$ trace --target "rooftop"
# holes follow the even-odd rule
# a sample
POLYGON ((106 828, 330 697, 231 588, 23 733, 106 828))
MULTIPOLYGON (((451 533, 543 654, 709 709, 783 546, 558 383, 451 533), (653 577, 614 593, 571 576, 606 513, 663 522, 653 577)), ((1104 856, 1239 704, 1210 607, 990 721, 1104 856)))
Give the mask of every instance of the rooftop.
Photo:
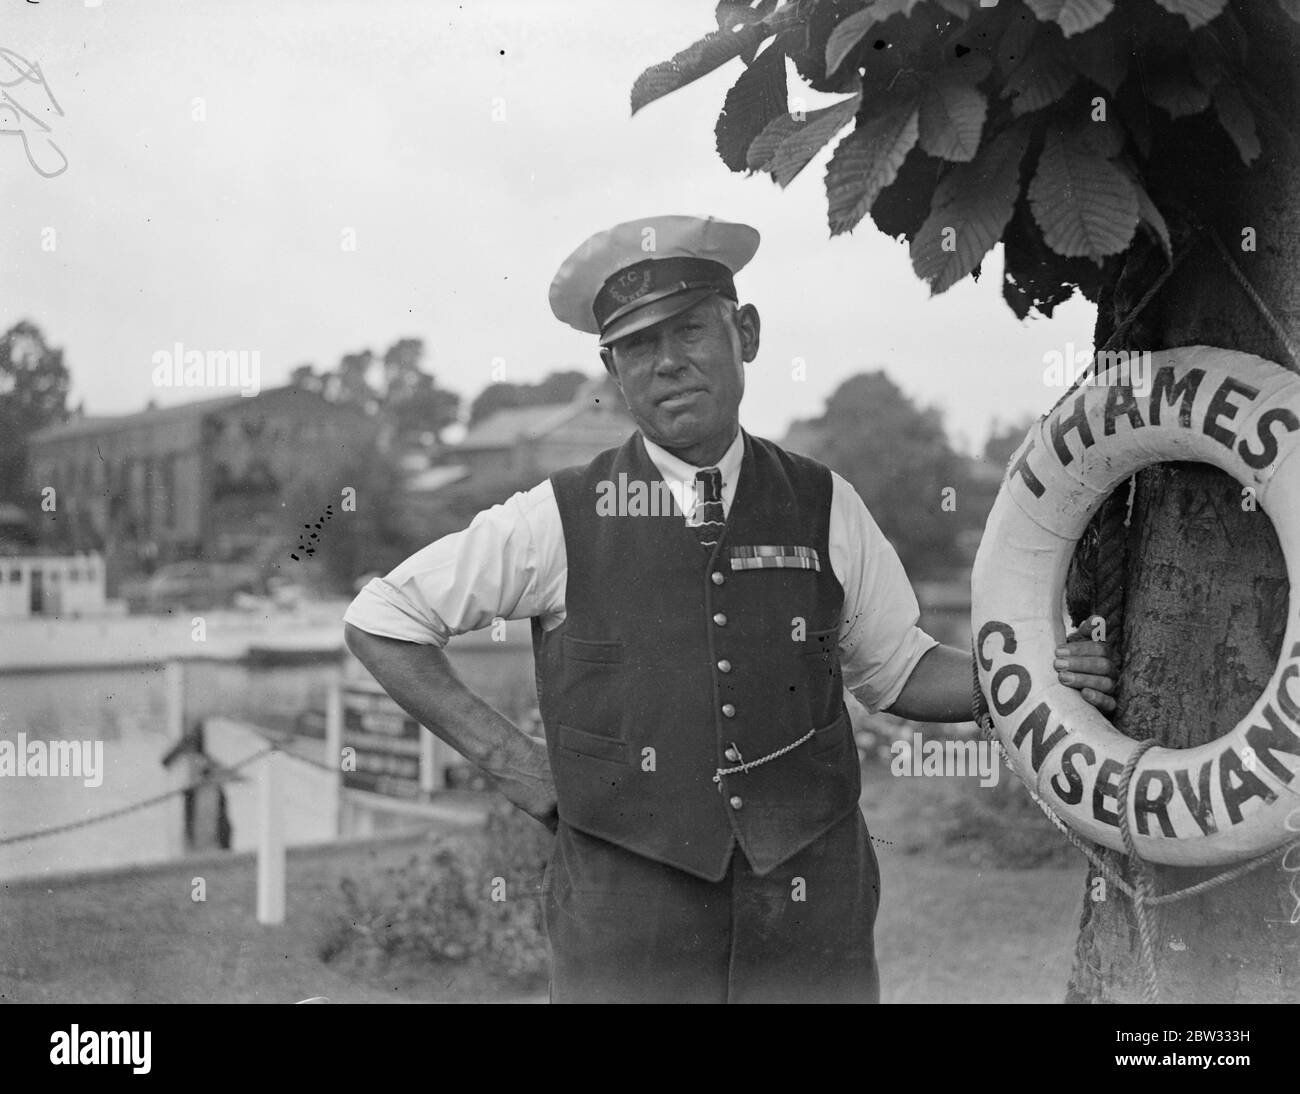
POLYGON ((239 400, 242 396, 237 395, 204 400, 173 407, 148 409, 131 414, 111 416, 84 416, 37 431, 30 438, 31 443, 40 443, 102 433, 144 425, 201 417, 230 402, 239 400))
POLYGON ((288 385, 282 387, 265 389, 255 396, 245 396, 238 394, 221 395, 167 407, 155 407, 123 415, 78 417, 61 424, 47 427, 31 435, 30 442, 37 443, 93 435, 198 418, 231 406, 244 404, 271 396, 301 395, 314 400, 323 401, 321 396, 301 388, 288 385))
POLYGON ((617 397, 617 389, 603 376, 584 383, 570 402, 503 408, 469 428, 456 450, 478 450, 511 448, 520 441, 544 437, 577 418, 585 411, 595 408, 626 414, 622 400, 617 397))
POLYGON ((511 447, 520 439, 532 439, 546 434, 579 412, 583 408, 573 403, 562 403, 506 408, 500 409, 469 428, 457 449, 482 449, 511 447))

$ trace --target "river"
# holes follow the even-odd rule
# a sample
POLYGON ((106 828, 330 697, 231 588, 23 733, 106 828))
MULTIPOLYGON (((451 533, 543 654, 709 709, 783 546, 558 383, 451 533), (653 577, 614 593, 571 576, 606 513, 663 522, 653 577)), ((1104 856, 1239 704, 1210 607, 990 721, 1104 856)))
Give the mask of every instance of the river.
MULTIPOLYGON (((0 779, 0 839, 87 818, 147 799, 179 785, 180 770, 167 770, 161 761, 175 742, 168 720, 167 686, 162 665, 18 673, 5 676, 0 714, 0 740, 53 741, 102 742, 102 782, 96 786, 74 777, 15 777, 0 779)), ((183 830, 181 798, 177 797, 108 821, 35 840, 0 845, 0 878, 158 861, 181 854, 183 830)), ((323 708, 329 684, 341 673, 337 662, 288 667, 256 668, 235 662, 191 661, 183 665, 186 722, 217 713, 288 725, 304 708, 323 708)))

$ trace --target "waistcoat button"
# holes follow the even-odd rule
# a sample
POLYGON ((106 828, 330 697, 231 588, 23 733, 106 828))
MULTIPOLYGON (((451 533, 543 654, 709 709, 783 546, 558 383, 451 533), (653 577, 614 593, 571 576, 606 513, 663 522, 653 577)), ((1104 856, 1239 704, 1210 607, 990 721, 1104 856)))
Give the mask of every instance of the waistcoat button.
POLYGON ((727 616, 723 613, 720 612, 713 615, 713 622, 719 626, 725 626, 727 622, 727 616))
POLYGON ((715 585, 722 585, 725 581, 725 576, 720 572, 715 571, 711 575, 711 579, 715 585))
POLYGON ((734 705, 730 703, 726 703, 721 707, 722 712, 725 717, 731 718, 735 716, 736 709, 734 705))
POLYGON ((736 763, 739 759, 739 754, 733 747, 728 747, 724 752, 724 756, 729 762, 736 763))
POLYGON ((737 810, 741 809, 743 802, 742 798, 739 796, 732 796, 730 799, 730 804, 732 808, 737 810))
POLYGON ((726 659, 722 659, 717 662, 717 669, 723 673, 729 673, 732 667, 730 661, 726 659))

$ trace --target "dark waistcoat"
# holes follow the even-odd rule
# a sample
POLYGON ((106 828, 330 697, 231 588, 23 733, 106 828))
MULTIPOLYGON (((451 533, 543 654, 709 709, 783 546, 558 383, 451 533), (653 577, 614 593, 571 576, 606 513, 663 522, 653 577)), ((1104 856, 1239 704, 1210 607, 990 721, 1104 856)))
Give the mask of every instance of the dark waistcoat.
POLYGON ((844 592, 831 567, 828 540, 833 481, 825 466, 743 432, 744 459, 725 531, 711 550, 704 548, 675 505, 661 506, 658 515, 607 515, 617 494, 633 499, 637 483, 644 484, 652 503, 668 497, 661 477, 636 433, 622 447, 601 453, 588 466, 566 469, 551 476, 564 531, 568 565, 565 621, 548 632, 532 624, 540 705, 562 820, 582 831, 711 881, 725 876, 736 841, 757 874, 764 874, 806 846, 856 806, 860 792, 858 757, 843 699, 836 645, 844 592), (734 748, 745 763, 792 744, 812 731, 811 739, 759 767, 714 779, 717 769, 738 766, 726 753, 734 748), (783 556, 786 566, 755 566, 753 554, 783 556), (820 570, 788 564, 811 556, 814 550, 820 570))

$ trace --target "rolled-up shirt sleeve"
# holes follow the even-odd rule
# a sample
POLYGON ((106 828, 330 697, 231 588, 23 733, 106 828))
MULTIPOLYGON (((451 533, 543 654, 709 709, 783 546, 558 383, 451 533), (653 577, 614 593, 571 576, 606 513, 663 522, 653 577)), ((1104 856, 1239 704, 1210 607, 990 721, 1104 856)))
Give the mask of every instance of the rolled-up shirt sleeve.
POLYGON ((343 620, 373 635, 443 648, 451 637, 491 625, 495 619, 517 619, 548 615, 563 609, 563 588, 566 571, 563 537, 552 486, 548 480, 478 514, 466 529, 441 538, 416 552, 385 576, 368 582, 349 605, 343 620))
POLYGON ((919 605, 898 555, 879 528, 855 489, 834 471, 829 544, 833 569, 844 590, 844 612, 841 623, 839 645, 843 683, 873 714, 893 705, 922 656, 939 643, 919 627, 919 605))

